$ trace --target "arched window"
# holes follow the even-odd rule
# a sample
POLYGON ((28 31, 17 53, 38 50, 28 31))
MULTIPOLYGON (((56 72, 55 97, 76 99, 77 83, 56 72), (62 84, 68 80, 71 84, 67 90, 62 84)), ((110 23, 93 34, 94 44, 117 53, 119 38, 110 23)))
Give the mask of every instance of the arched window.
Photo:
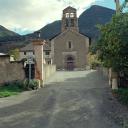
POLYGON ((72 44, 70 40, 68 43, 68 48, 71 49, 72 48, 72 44))
POLYGON ((66 18, 69 18, 70 17, 70 13, 66 13, 66 18))
POLYGON ((73 18, 74 18, 75 14, 74 13, 70 13, 70 17, 73 18))

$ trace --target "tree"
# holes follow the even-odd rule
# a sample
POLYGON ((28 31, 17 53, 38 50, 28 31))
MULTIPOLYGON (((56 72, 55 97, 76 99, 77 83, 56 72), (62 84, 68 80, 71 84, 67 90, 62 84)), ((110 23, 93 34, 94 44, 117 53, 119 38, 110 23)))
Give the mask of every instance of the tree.
POLYGON ((119 72, 120 71, 124 71, 122 72, 128 73, 128 13, 117 15, 113 16, 112 21, 109 23, 103 26, 100 26, 99 28, 101 32, 101 36, 99 40, 97 45, 98 57, 102 62, 105 67, 112 67, 115 71, 119 72))
POLYGON ((121 12, 124 12, 122 11, 128 7, 128 0, 124 0, 123 5, 122 3, 120 10, 121 8, 121 12))
POLYGON ((9 51, 9 55, 14 57, 14 60, 18 60, 19 56, 19 49, 15 48, 17 49, 14 49, 9 51))
POLYGON ((96 67, 99 67, 100 63, 96 54, 91 54, 93 53, 89 52, 88 57, 88 62, 89 66, 93 69, 96 69, 96 67))

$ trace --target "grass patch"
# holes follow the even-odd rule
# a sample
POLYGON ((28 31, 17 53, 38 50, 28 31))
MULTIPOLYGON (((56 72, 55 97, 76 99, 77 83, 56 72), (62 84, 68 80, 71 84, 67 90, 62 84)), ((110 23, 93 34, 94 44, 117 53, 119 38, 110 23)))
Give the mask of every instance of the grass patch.
POLYGON ((1 86, 0 89, 0 98, 7 97, 14 95, 16 95, 25 90, 16 84, 8 84, 10 85, 1 86))
POLYGON ((34 80, 28 81, 29 80, 19 81, 14 81, 9 83, 5 83, 4 86, 0 86, 0 98, 7 97, 14 95, 16 95, 20 93, 21 92, 28 90, 33 90, 38 89, 39 86, 38 81, 33 79, 34 80))
POLYGON ((113 93, 116 98, 123 104, 128 106, 128 88, 120 88, 117 90, 113 90, 113 93))

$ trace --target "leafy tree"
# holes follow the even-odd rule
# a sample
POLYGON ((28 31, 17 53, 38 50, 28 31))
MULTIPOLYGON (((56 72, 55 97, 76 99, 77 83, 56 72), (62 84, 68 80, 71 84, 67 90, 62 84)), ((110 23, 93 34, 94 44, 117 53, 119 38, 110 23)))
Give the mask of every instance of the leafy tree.
POLYGON ((128 5, 128 0, 124 0, 123 4, 122 4, 120 9, 121 11, 122 13, 124 9, 127 9, 128 5))
POLYGON ((100 65, 100 63, 98 59, 97 54, 93 54, 90 52, 89 51, 88 58, 88 63, 90 66, 90 67, 94 69, 100 65))
POLYGON ((102 61, 104 66, 108 67, 112 67, 115 71, 122 71, 126 73, 128 73, 128 13, 126 13, 122 14, 113 16, 112 21, 109 23, 103 26, 100 26, 99 28, 101 32, 101 36, 98 42, 97 48, 98 52, 98 56, 101 61, 102 61))
POLYGON ((15 48, 17 49, 14 49, 9 51, 9 55, 14 57, 14 60, 18 60, 19 56, 19 49, 15 48))

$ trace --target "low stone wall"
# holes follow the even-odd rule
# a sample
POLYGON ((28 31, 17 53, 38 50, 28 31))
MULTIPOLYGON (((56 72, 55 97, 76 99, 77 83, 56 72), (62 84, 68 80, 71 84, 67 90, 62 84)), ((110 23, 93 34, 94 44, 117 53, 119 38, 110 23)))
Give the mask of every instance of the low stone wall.
POLYGON ((109 78, 109 69, 108 68, 104 68, 103 66, 102 70, 103 76, 107 78, 109 78))
POLYGON ((44 64, 43 71, 43 80, 44 82, 51 76, 56 72, 56 66, 54 65, 50 65, 44 64))
POLYGON ((10 62, 10 57, 8 56, 0 56, 0 85, 4 83, 13 81, 18 80, 23 80, 25 77, 25 73, 23 68, 23 64, 18 62, 10 62))
POLYGON ((118 75, 115 71, 114 73, 110 67, 109 69, 104 67, 101 67, 97 69, 102 73, 103 77, 108 79, 109 85, 112 89, 118 89, 118 75))

